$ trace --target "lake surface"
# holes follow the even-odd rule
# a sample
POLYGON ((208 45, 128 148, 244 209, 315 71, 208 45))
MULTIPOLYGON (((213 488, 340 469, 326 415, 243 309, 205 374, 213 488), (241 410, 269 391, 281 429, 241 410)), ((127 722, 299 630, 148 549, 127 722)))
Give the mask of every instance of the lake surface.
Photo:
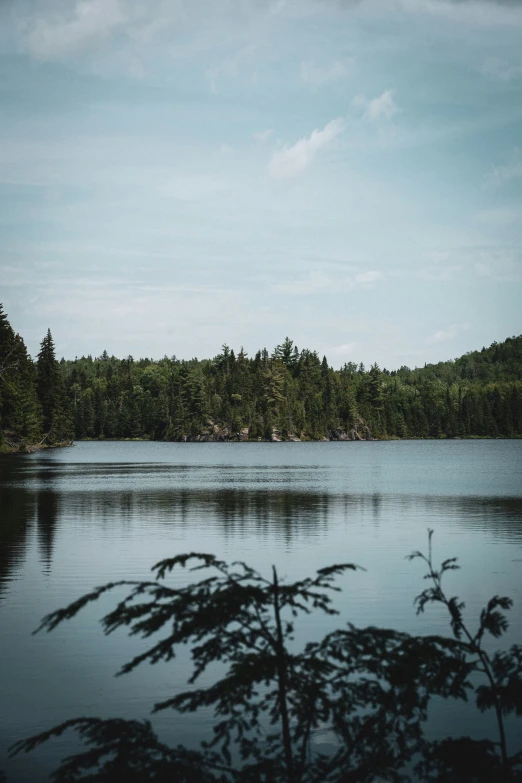
MULTIPOLYGON (((487 599, 496 593, 513 597, 509 632, 501 644, 522 643, 522 441, 427 441, 330 443, 188 444, 135 442, 79 443, 74 447, 0 459, 0 769, 7 771, 9 783, 40 783, 59 758, 74 748, 67 734, 35 753, 8 761, 5 754, 9 743, 80 715, 145 718, 155 702, 183 689, 189 669, 184 655, 168 665, 146 666, 125 677, 113 678, 119 667, 144 646, 120 632, 104 638, 96 621, 115 599, 98 603, 50 634, 30 635, 43 616, 97 585, 120 578, 144 578, 157 560, 187 551, 212 552, 224 559, 242 559, 267 575, 273 563, 286 579, 300 578, 334 562, 355 562, 368 570, 343 576, 337 625, 348 620, 359 625, 377 624, 418 633, 447 632, 447 618, 433 607, 417 618, 411 602, 424 586, 422 564, 404 560, 411 550, 427 548, 427 527, 435 529, 434 546, 438 561, 456 555, 463 568, 448 577, 448 590, 466 600, 466 617, 476 618, 487 599)), ((492 735, 492 715, 481 717, 448 703, 433 717, 433 731, 492 735)), ((164 712, 152 720, 162 738, 173 743, 192 742, 211 726, 209 713, 193 718, 164 712)), ((297 641, 312 639, 334 627, 331 618, 311 617, 298 627, 297 641)), ((514 722, 509 728, 512 750, 520 743, 514 722)))

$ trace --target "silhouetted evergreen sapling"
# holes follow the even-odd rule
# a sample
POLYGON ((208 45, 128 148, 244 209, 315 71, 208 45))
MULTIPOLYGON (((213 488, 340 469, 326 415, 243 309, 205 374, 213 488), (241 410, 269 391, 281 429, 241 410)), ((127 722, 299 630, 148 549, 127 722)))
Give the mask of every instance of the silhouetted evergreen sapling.
POLYGON ((27 751, 70 728, 76 730, 89 749, 64 760, 53 776, 55 782, 128 780, 218 783, 346 783, 409 780, 413 763, 417 780, 481 783, 489 773, 489 781, 519 781, 521 755, 508 757, 502 716, 510 712, 522 713, 522 658, 519 646, 503 653, 488 654, 481 643, 486 632, 498 637, 508 626, 503 611, 510 607, 508 599, 494 597, 483 611, 478 632, 472 637, 462 619, 463 603, 445 596, 440 582, 445 572, 457 567, 454 559, 446 560, 437 571, 433 568, 430 530, 428 555, 413 553, 427 562, 432 586, 416 597, 417 609, 422 612, 428 602, 439 601, 449 608, 454 638, 414 635, 372 627, 359 629, 350 624, 294 652, 294 622, 297 617, 317 610, 333 616, 332 591, 340 591, 334 581, 345 572, 359 568, 350 562, 318 570, 315 576, 288 584, 279 582, 275 567, 269 580, 241 561, 228 564, 209 554, 191 553, 164 560, 154 566, 155 581, 117 581, 100 587, 69 605, 46 616, 38 630, 50 631, 108 591, 125 586, 130 591, 101 621, 106 635, 121 627, 150 641, 148 648, 123 666, 118 674, 128 673, 144 662, 172 661, 179 645, 190 644, 193 667, 188 690, 154 705, 154 712, 170 708, 185 713, 211 706, 215 716, 213 737, 196 752, 180 746, 172 748, 160 742, 148 722, 78 718, 12 746, 12 754, 27 751), (499 732, 499 743, 462 738, 429 743, 422 733, 431 696, 462 699, 474 688, 479 709, 495 708, 499 732), (164 582, 172 570, 189 566, 193 576, 202 573, 204 577, 183 587, 171 587, 164 582), (214 663, 225 665, 225 675, 208 687, 194 687, 201 674, 214 663), (320 752, 313 734, 327 728, 332 734, 331 752, 320 752), (477 673, 485 675, 487 684, 473 685, 477 673))

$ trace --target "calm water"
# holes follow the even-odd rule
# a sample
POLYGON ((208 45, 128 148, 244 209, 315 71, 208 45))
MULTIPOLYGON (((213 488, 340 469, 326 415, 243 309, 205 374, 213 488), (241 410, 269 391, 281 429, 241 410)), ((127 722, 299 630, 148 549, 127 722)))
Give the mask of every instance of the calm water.
MULTIPOLYGON (((124 678, 113 678, 115 671, 143 645, 123 633, 104 638, 96 621, 111 602, 100 603, 49 635, 30 636, 42 616, 98 584, 118 578, 143 578, 156 560, 185 551, 208 551, 226 559, 243 559, 266 573, 273 563, 291 580, 334 562, 351 561, 368 570, 345 576, 339 606, 341 618, 361 625, 378 624, 420 633, 446 631, 446 619, 435 608, 416 618, 412 598, 424 587, 422 564, 403 559, 411 550, 426 547, 426 528, 435 528, 435 549, 441 559, 458 555, 463 569, 450 575, 448 589, 466 599, 468 617, 475 618, 484 602, 495 593, 510 595, 515 601, 507 643, 522 643, 522 441, 407 442, 250 444, 79 443, 73 448, 0 459, 0 767, 7 771, 9 783, 39 783, 59 757, 74 748, 67 735, 31 755, 7 761, 5 750, 10 743, 67 719, 82 715, 146 717, 154 702, 183 688, 188 669, 183 655, 172 664, 142 668, 124 678)), ((192 741, 211 726, 208 713, 193 719, 165 712, 153 720, 162 737, 174 743, 192 741)), ((480 736, 489 733, 493 721, 447 704, 433 718, 434 734, 443 729, 480 736)), ((301 640, 315 637, 332 628, 332 619, 310 618, 298 633, 301 640)), ((518 740, 514 724, 510 729, 513 750, 518 740)))

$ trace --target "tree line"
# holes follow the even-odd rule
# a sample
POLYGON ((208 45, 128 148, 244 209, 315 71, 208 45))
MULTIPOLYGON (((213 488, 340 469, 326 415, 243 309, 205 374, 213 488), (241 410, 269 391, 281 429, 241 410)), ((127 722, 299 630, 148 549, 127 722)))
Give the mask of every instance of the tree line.
POLYGON ((70 405, 61 367, 56 358, 54 342, 49 329, 41 343, 40 351, 35 362, 31 358, 22 337, 14 332, 0 303, 0 451, 16 450, 29 446, 55 445, 70 441, 74 434, 73 422, 70 405))
POLYGON ((44 337, 36 362, 31 361, 22 338, 14 332, 0 306, 0 444, 37 443, 44 439, 48 446, 75 438, 141 438, 157 440, 297 440, 394 438, 513 437, 522 436, 522 336, 512 337, 456 359, 413 369, 406 366, 393 370, 349 362, 336 371, 315 351, 300 349, 288 337, 270 353, 266 348, 249 357, 242 347, 237 353, 226 344, 214 359, 179 360, 174 356, 156 360, 113 357, 107 354, 57 361, 51 331, 44 337))

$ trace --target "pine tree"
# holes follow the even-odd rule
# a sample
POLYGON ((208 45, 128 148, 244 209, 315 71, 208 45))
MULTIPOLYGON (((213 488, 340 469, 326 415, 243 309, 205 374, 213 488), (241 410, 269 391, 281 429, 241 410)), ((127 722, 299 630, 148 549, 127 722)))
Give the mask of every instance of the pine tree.
POLYGON ((36 442, 40 434, 40 410, 36 397, 34 367, 22 338, 15 334, 0 303, 0 448, 3 444, 9 448, 18 448, 23 445, 36 442))
POLYGON ((286 367, 295 368, 298 358, 297 345, 296 347, 291 339, 287 336, 283 342, 275 348, 272 358, 281 360, 286 367))
POLYGON ((59 366, 55 354, 55 349, 53 339, 49 328, 47 334, 42 341, 40 350, 37 361, 37 367, 38 379, 37 384, 38 396, 42 407, 44 432, 49 433, 52 429, 55 422, 55 416, 59 403, 59 396, 58 389, 60 382, 59 366))
POLYGON ((42 341, 37 360, 37 391, 42 409, 44 438, 48 444, 57 443, 70 439, 72 427, 71 418, 66 399, 64 385, 59 364, 56 358, 54 344, 50 329, 48 329, 47 333, 42 341))

